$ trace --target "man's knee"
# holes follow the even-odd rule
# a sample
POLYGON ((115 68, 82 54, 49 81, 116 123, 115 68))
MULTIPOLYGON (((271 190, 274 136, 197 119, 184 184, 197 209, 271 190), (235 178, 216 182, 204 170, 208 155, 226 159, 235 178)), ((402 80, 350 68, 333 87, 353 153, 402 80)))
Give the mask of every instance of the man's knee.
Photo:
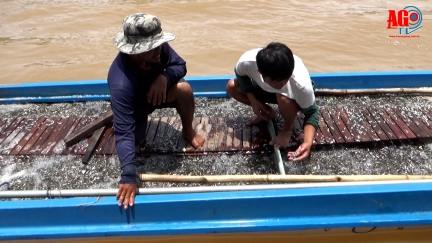
POLYGON ((167 98, 168 102, 171 102, 183 97, 192 95, 193 97, 193 92, 192 88, 189 83, 188 83, 183 79, 181 79, 178 83, 169 89, 167 98))
POLYGON ((281 94, 276 94, 277 99, 277 103, 279 107, 283 107, 291 109, 293 109, 298 112, 299 111, 302 109, 300 107, 294 99, 291 99, 281 94))
POLYGON ((226 86, 226 89, 227 93, 231 95, 231 97, 233 93, 238 93, 240 91, 240 87, 237 81, 234 78, 229 80, 226 86))

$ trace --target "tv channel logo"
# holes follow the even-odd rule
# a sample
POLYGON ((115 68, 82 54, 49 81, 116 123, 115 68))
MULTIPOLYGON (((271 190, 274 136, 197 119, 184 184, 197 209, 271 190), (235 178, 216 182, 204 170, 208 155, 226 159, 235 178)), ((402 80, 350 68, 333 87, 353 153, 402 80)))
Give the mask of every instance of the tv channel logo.
POLYGON ((422 13, 417 7, 413 6, 407 6, 403 9, 399 10, 388 10, 388 18, 387 22, 388 24, 387 29, 398 29, 398 35, 391 35, 388 37, 395 38, 418 38, 418 35, 413 35, 413 33, 424 27, 421 25, 422 21, 422 13))

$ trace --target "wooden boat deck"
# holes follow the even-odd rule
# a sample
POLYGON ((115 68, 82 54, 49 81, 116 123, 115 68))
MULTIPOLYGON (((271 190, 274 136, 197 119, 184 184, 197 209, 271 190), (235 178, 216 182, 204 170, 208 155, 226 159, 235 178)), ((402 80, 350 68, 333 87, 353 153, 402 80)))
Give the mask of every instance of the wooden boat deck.
MULTIPOLYGON (((423 108, 410 115, 404 114, 400 108, 384 107, 339 107, 335 108, 321 108, 319 127, 314 140, 315 145, 366 143, 376 141, 409 140, 428 138, 432 137, 432 109, 423 108)), ((263 123, 258 126, 246 127, 244 123, 246 118, 198 117, 194 119, 193 126, 198 132, 206 137, 206 143, 202 149, 196 150, 180 135, 181 122, 178 117, 154 117, 149 119, 146 137, 147 145, 137 153, 146 154, 175 154, 198 155, 208 153, 230 152, 239 153, 271 152, 272 148, 267 144, 270 140, 267 124, 263 123)), ((69 147, 65 147, 61 141, 67 136, 79 130, 97 118, 93 117, 52 117, 24 118, 17 117, 6 119, 0 119, 0 155, 44 155, 63 154, 85 155, 89 145, 94 145, 94 155, 109 155, 116 154, 112 123, 101 130, 100 137, 89 137, 69 147)), ((302 139, 302 132, 303 116, 297 116, 290 145, 295 147, 302 139)), ((274 126, 281 127, 281 123, 274 126)))

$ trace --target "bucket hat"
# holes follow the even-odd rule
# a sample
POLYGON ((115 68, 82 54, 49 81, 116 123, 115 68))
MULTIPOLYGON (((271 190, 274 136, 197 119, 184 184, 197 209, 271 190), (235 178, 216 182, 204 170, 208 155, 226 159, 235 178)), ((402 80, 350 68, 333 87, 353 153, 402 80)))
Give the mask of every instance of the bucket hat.
POLYGON ((137 13, 126 16, 123 20, 123 31, 121 31, 116 35, 114 39, 114 43, 117 49, 121 52, 128 54, 138 54, 149 51, 159 46, 164 43, 175 39, 175 35, 170 33, 164 32, 162 30, 160 20, 156 16, 144 13, 137 13))

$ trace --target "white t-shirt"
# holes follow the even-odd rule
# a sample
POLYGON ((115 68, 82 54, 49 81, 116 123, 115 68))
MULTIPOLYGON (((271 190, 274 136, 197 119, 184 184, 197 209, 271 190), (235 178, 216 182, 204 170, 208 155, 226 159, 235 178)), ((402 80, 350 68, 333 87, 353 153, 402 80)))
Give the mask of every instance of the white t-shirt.
POLYGON ((315 97, 310 76, 308 71, 303 62, 298 56, 294 55, 294 60, 295 64, 293 73, 286 85, 285 85, 280 89, 275 89, 263 81, 262 75, 258 72, 258 68, 256 62, 256 55, 261 48, 257 48, 246 52, 241 56, 235 68, 237 74, 241 76, 247 76, 252 79, 255 84, 260 86, 264 90, 271 93, 278 93, 296 101, 299 106, 304 109, 310 107, 315 101, 315 97))

